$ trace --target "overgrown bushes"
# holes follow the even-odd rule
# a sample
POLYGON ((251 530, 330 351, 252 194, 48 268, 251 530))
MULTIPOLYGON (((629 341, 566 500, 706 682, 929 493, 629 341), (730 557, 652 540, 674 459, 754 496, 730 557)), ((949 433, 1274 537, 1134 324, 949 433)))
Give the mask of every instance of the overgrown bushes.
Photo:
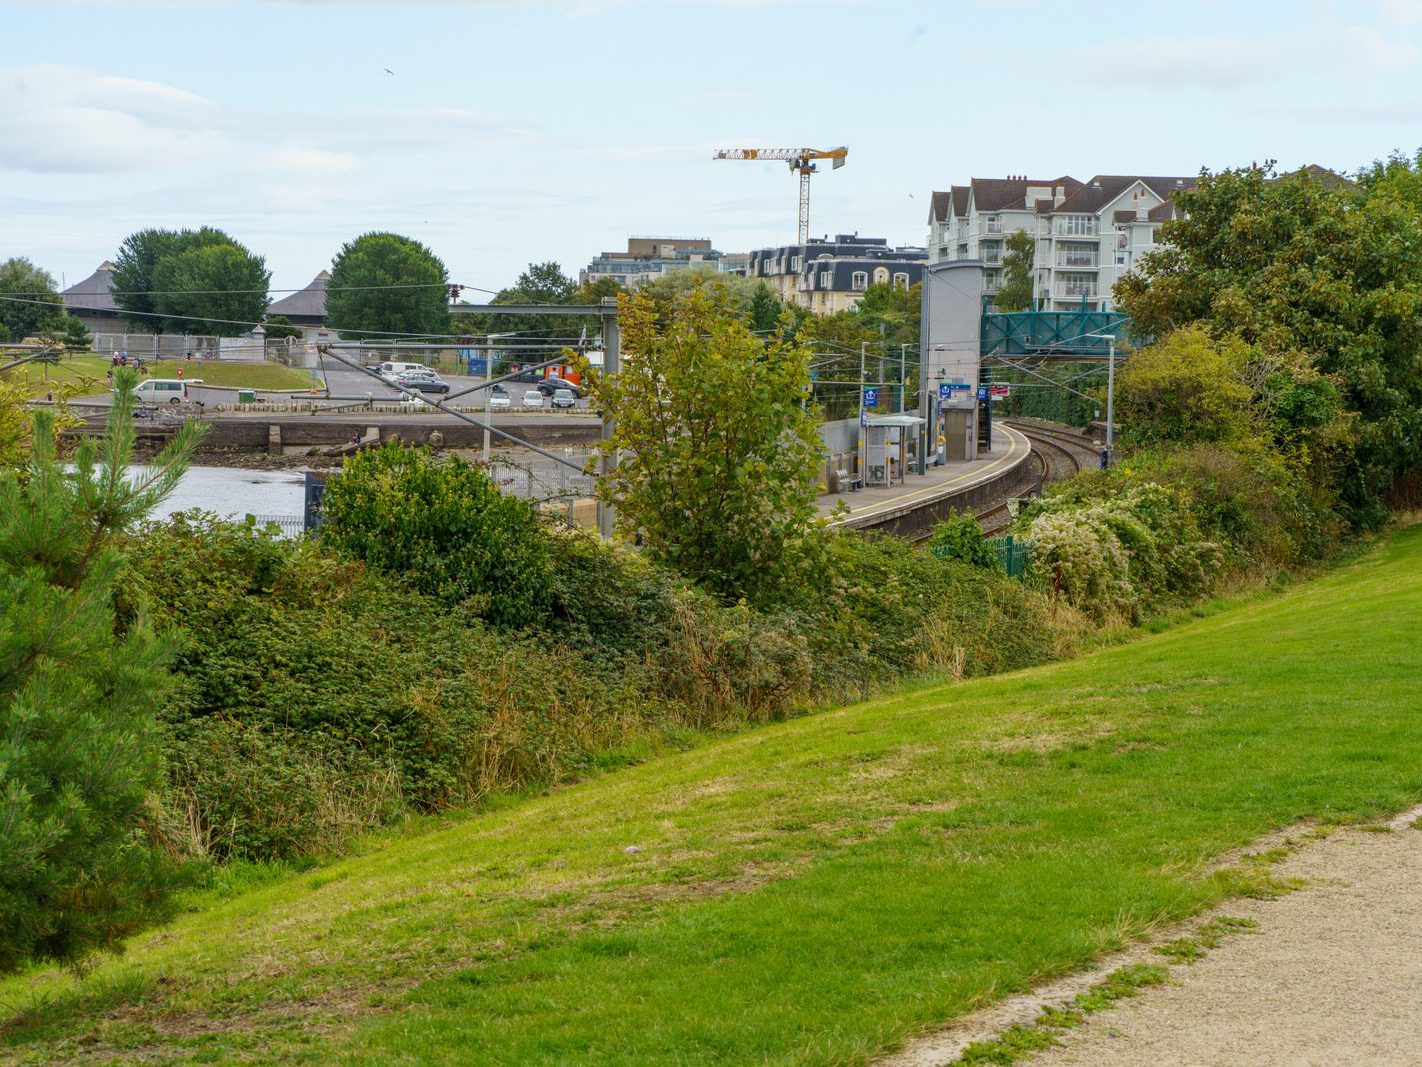
POLYGON ((551 593, 546 544, 537 534, 538 516, 526 502, 500 492, 484 471, 456 457, 437 463, 423 450, 396 443, 359 453, 348 461, 344 474, 331 485, 323 504, 326 519, 322 541, 336 554, 366 562, 373 570, 396 577, 406 586, 450 603, 464 603, 493 624, 509 627, 529 626, 544 613, 551 593))
POLYGON ((775 613, 722 603, 625 547, 603 543, 591 534, 535 526, 528 531, 547 558, 550 598, 536 624, 516 631, 490 624, 484 595, 457 601, 419 591, 399 572, 384 574, 336 556, 319 543, 281 541, 274 532, 200 516, 180 516, 144 532, 129 586, 133 602, 183 637, 177 660, 178 684, 162 715, 169 776, 157 832, 175 854, 259 859, 336 850, 352 834, 408 814, 466 806, 491 793, 537 786, 581 775, 627 747, 677 743, 690 730, 722 729, 794 715, 818 701, 851 698, 913 671, 940 669, 963 677, 1035 663, 1060 652, 1055 611, 1046 595, 961 563, 940 560, 892 538, 828 537, 826 572, 775 613))

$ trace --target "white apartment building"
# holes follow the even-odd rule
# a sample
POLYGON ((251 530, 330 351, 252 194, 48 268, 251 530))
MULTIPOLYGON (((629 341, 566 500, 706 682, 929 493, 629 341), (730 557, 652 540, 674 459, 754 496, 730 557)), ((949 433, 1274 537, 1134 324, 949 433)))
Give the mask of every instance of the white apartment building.
POLYGON ((1195 186, 1194 177, 1099 175, 1084 183, 1067 175, 1050 180, 1013 176, 1002 179, 973 179, 969 184, 931 193, 929 262, 971 259, 984 263, 984 293, 991 294, 1002 288, 1006 237, 1021 229, 1035 236, 1035 296, 1039 310, 1070 310, 1084 306, 1093 310, 1110 310, 1113 284, 1155 246, 1159 224, 1175 216, 1174 193, 1195 186))

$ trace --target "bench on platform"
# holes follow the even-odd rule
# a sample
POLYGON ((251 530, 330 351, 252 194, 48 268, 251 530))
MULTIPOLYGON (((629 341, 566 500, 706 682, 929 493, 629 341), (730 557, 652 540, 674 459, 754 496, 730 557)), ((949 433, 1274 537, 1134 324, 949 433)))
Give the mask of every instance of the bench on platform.
POLYGON ((836 476, 838 491, 842 492, 849 491, 856 491, 862 487, 863 480, 860 475, 851 473, 847 469, 841 468, 836 470, 836 476))

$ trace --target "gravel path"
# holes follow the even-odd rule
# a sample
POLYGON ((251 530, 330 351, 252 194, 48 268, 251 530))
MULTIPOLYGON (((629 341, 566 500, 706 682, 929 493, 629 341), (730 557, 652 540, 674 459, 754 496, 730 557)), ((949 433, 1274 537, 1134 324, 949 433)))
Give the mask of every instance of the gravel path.
MULTIPOLYGON (((1282 878, 1306 878, 1306 887, 1272 901, 1241 900, 1226 903, 1218 913, 1255 920, 1258 930, 1229 937, 1196 963, 1171 967, 1171 981, 1088 1019, 1082 1028, 1061 1032, 1061 1045, 1024 1061, 1031 1067, 1174 1065, 1412 1065, 1422 1063, 1422 831, 1414 826, 1422 808, 1392 820, 1389 831, 1341 830, 1296 850, 1270 872, 1282 878)), ((1069 978, 1030 998, 1018 998, 916 1043, 886 1063, 922 1067, 953 1062, 968 1042, 992 1036, 1008 1024, 1033 1019, 1044 1004, 1057 1004, 1103 977, 1100 972, 1069 978)), ((1136 961, 1161 962, 1147 947, 1138 947, 1106 961, 1105 971, 1136 961)))

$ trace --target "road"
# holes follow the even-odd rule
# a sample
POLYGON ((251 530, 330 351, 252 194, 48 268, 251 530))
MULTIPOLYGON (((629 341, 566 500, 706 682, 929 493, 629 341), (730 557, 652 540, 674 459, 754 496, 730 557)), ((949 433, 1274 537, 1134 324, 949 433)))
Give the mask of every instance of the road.
MULTIPOLYGON (((258 397, 266 400, 284 402, 294 398, 311 401, 322 407, 366 400, 395 403, 401 401, 404 395, 397 389, 362 372, 346 368, 331 368, 328 363, 326 376, 330 397, 314 396, 302 390, 256 390, 258 397)), ((532 425, 533 410, 522 406, 524 394, 535 387, 526 383, 507 383, 505 387, 511 402, 510 409, 493 409, 494 425, 532 425)), ((190 398, 212 409, 219 404, 232 404, 235 400, 235 389, 190 385, 188 392, 190 398)), ((588 412, 589 402, 583 398, 578 399, 573 409, 553 409, 549 398, 544 397, 541 404, 542 418, 564 419, 572 412, 588 412)), ((460 375, 441 375, 441 379, 451 384, 450 396, 483 382, 483 378, 460 375)), ((311 414, 278 414, 253 412, 264 420, 275 423, 308 420, 311 414)), ((480 390, 454 400, 459 407, 482 408, 485 402, 485 390, 480 390)), ((457 423, 457 417, 443 415, 430 407, 422 415, 422 421, 457 423)), ((106 393, 75 399, 84 404, 99 407, 109 405, 111 397, 106 393)), ((220 413, 210 410, 208 418, 242 417, 240 412, 220 413)), ((444 395, 431 394, 431 399, 444 400, 444 395)), ((563 425, 559 422, 536 423, 543 425, 563 425)), ((192 377, 201 378, 200 368, 192 377)))

